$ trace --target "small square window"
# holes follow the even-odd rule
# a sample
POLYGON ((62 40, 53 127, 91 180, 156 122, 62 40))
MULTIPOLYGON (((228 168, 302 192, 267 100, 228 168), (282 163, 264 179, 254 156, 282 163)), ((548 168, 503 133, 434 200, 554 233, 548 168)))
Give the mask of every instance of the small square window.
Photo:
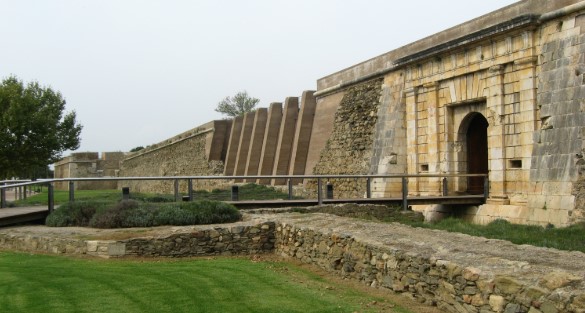
POLYGON ((521 169, 522 167, 522 160, 510 160, 509 163, 509 168, 516 169, 521 169))

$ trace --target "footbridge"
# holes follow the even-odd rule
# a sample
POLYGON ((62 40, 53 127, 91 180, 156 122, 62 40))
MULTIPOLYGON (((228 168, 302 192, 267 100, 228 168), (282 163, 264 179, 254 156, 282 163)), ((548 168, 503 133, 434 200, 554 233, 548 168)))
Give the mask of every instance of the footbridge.
POLYGON ((158 182, 169 188, 164 194, 171 195, 175 201, 192 201, 210 198, 232 204, 240 209, 317 206, 315 205, 348 203, 369 204, 378 204, 400 206, 406 210, 412 205, 439 204, 444 205, 479 205, 484 204, 489 195, 489 182, 486 174, 428 174, 426 175, 312 175, 254 176, 173 176, 151 177, 114 177, 54 179, 31 181, 0 181, 0 227, 14 224, 38 221, 43 221, 60 203, 55 201, 55 185, 66 183, 68 195, 66 201, 76 201, 76 186, 83 182, 117 181, 120 191, 120 199, 130 199, 133 192, 141 190, 140 182, 158 182), (285 185, 266 188, 278 192, 267 194, 248 192, 245 187, 249 183, 270 182, 276 180, 285 181, 285 185), (483 192, 463 192, 457 191, 471 179, 476 180, 483 179, 483 192), (46 201, 34 206, 23 204, 25 199, 31 195, 33 189, 46 195, 46 201), (380 190, 380 186, 394 186, 389 190, 380 190), (420 186, 435 186, 434 190, 421 188, 420 186), (409 191, 409 186, 416 186, 415 191, 409 191), (127 185, 132 185, 135 190, 131 190, 127 185), (431 180, 436 184, 428 184, 431 180))

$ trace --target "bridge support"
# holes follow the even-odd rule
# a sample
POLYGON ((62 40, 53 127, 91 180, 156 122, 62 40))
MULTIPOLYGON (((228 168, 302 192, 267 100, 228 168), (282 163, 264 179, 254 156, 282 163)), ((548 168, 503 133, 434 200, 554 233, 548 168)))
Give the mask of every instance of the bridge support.
POLYGON ((48 208, 49 214, 53 212, 54 208, 54 188, 53 183, 49 183, 48 186, 48 208))
POLYGON ((4 188, 3 188, 1 189, 0 190, 0 208, 5 208, 6 206, 6 193, 4 188))
POLYGON ((194 196, 193 181, 192 179, 188 179, 188 200, 189 202, 194 201, 194 196))
POLYGON ((73 181, 70 181, 68 185, 69 189, 69 202, 74 202, 74 186, 75 186, 73 181))

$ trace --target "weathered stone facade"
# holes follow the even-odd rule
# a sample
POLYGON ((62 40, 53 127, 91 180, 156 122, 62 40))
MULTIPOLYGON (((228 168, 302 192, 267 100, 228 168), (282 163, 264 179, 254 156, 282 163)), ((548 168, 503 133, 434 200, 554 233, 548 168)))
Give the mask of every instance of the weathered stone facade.
MULTIPOLYGON (((321 153, 319 160, 311 173, 319 175, 330 174, 338 175, 343 174, 365 174, 369 173, 373 138, 378 115, 378 109, 380 102, 382 80, 379 79, 364 83, 346 90, 336 111, 332 132, 321 153)), ((334 186, 336 197, 347 198, 363 197, 366 187, 365 181, 357 185, 354 179, 332 179, 328 181, 334 186)), ((315 186, 316 182, 312 179, 307 185, 307 190, 316 190, 315 186)))
MULTIPOLYGON (((584 38, 583 34, 585 3, 581 1, 559 1, 525 0, 336 73, 318 80, 317 101, 335 97, 337 93, 377 77, 383 78, 382 95, 371 160, 370 172, 384 174, 450 174, 483 173, 489 176, 490 197, 485 205, 464 210, 474 222, 487 223, 499 217, 518 223, 566 225, 583 219, 579 181, 578 167, 583 157, 583 132, 585 121, 582 105, 583 99, 584 38)), ((441 195, 443 188, 439 178, 413 178, 409 180, 409 193, 413 195, 441 195)), ((450 178, 447 186, 450 193, 481 192, 481 181, 465 178, 450 178)), ((376 180, 373 185, 375 196, 394 196, 402 190, 399 180, 376 180)), ((433 206, 414 208, 426 211, 430 217, 435 212, 452 213, 452 209, 433 206)))
MULTIPOLYGON (((100 157, 98 152, 83 152, 81 153, 74 153, 58 162, 54 164, 54 168, 55 178, 84 177, 82 178, 98 177, 117 176, 120 168, 120 163, 127 153, 119 152, 103 152, 100 157)), ((75 188, 80 190, 103 189, 117 189, 117 182, 113 181, 104 181, 102 182, 75 182, 75 188)), ((55 188, 60 189, 69 189, 68 182, 60 182, 55 184, 55 188)))

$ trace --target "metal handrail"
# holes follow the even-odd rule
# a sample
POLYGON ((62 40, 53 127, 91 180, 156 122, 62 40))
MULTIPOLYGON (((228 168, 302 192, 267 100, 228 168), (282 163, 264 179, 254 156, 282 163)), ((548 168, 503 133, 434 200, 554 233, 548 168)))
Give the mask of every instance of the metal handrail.
MULTIPOLYGON (((408 178, 435 178, 462 177, 484 177, 484 198, 487 199, 489 191, 489 183, 487 174, 464 174, 440 173, 436 174, 377 174, 355 175, 267 175, 241 176, 162 176, 140 177, 103 177, 69 178, 45 179, 34 181, 26 181, 19 183, 7 185, 0 185, 0 208, 6 207, 6 198, 5 191, 7 188, 24 187, 34 185, 48 185, 49 189, 49 211, 52 211, 54 207, 53 184, 61 182, 69 182, 70 201, 74 200, 74 182, 103 181, 149 181, 156 180, 175 181, 175 197, 178 202, 178 190, 177 185, 179 180, 187 180, 190 186, 192 186, 192 180, 226 180, 230 181, 234 180, 279 179, 284 179, 288 180, 289 188, 289 194, 292 189, 291 185, 293 180, 304 179, 317 179, 317 199, 319 204, 323 204, 322 185, 322 179, 343 179, 347 178, 362 179, 366 179, 366 197, 371 198, 371 181, 376 178, 387 179, 401 179, 402 183, 402 191, 403 207, 408 209, 408 178)), ((194 199, 191 190, 189 193, 189 200, 194 199)))

